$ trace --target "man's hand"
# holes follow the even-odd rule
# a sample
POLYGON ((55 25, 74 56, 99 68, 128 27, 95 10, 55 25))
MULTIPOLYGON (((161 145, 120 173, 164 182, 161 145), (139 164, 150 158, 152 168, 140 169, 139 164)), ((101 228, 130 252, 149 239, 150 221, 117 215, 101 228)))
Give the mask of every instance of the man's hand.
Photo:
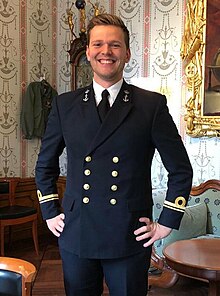
POLYGON ((156 240, 161 239, 167 236, 171 233, 172 229, 168 227, 162 225, 156 222, 153 222, 149 220, 151 219, 144 217, 143 217, 139 219, 139 221, 144 223, 147 224, 143 226, 134 231, 134 233, 137 237, 136 238, 137 241, 139 241, 150 238, 151 239, 142 245, 145 247, 147 247, 154 243, 156 240))
POLYGON ((57 216, 53 218, 46 220, 47 225, 50 230, 55 236, 59 237, 63 230, 65 225, 64 223, 65 215, 62 213, 57 216))

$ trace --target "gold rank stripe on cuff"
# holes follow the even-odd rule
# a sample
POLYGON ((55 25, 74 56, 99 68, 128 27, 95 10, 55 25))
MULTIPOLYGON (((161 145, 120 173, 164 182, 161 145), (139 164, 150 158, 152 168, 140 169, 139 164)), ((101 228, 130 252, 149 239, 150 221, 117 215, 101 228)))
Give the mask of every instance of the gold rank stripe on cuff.
POLYGON ((41 194, 40 190, 38 190, 37 193, 40 204, 41 203, 49 202, 54 200, 58 200, 59 198, 58 199, 58 194, 51 194, 43 196, 42 197, 42 192, 41 194))
POLYGON ((173 203, 169 201, 165 200, 164 203, 164 207, 171 209, 175 211, 183 212, 183 214, 185 210, 186 200, 184 197, 178 197, 174 200, 176 201, 173 203))

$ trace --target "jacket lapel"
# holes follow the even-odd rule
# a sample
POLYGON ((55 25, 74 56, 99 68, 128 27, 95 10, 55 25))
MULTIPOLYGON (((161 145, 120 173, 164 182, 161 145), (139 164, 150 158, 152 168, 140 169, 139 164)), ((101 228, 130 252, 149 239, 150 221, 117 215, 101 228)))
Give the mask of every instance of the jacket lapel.
MULTIPOLYGON (((90 146, 87 154, 89 154, 93 151, 99 146, 108 138, 113 134, 116 129, 118 129, 121 124, 125 119, 129 113, 133 106, 132 99, 132 95, 131 86, 124 82, 120 91, 114 103, 102 124, 99 122, 100 128, 98 129, 96 134, 90 146)), ((98 118, 98 115, 97 111, 96 109, 96 114, 98 118)), ((92 121, 91 124, 92 126, 92 121)))
POLYGON ((82 117, 82 119, 80 123, 81 126, 83 131, 83 135, 81 136, 86 136, 90 142, 91 142, 97 133, 97 132, 100 128, 101 123, 99 118, 95 101, 95 98, 93 89, 92 84, 86 88, 82 94, 81 99, 80 106, 80 110, 82 117))

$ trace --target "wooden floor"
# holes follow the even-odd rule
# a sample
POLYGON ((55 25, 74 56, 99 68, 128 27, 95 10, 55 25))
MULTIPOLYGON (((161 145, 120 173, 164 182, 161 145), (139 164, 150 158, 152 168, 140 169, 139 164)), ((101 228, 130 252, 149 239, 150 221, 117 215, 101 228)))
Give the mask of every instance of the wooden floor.
MULTIPOLYGON (((56 238, 49 234, 49 235, 40 238, 40 253, 37 257, 34 248, 32 240, 25 240, 18 242, 14 242, 10 248, 6 247, 6 252, 5 256, 15 257, 27 260, 34 264, 37 269, 37 273, 32 292, 32 296, 65 296, 63 281, 62 266, 58 249, 57 244, 56 238)), ((208 284, 194 280, 181 277, 174 287, 168 289, 164 289, 152 287, 147 295, 164 296, 204 296, 208 295, 208 284)))

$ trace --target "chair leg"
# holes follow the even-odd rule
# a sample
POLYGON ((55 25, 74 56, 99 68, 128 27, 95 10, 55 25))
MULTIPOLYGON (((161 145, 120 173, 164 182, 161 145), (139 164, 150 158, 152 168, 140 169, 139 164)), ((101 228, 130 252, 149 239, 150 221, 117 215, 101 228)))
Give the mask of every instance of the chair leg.
POLYGON ((38 236, 37 221, 38 220, 34 220, 32 224, 32 232, 33 238, 35 249, 37 256, 39 256, 39 251, 38 236))
POLYGON ((4 226, 1 226, 0 232, 1 234, 1 256, 4 256, 4 226))
POLYGON ((28 282, 25 284, 25 289, 26 295, 24 296, 31 296, 32 294, 32 283, 28 282))
POLYGON ((9 244, 9 248, 10 250, 12 239, 12 227, 10 224, 8 228, 9 230, 9 241, 8 246, 9 244))

